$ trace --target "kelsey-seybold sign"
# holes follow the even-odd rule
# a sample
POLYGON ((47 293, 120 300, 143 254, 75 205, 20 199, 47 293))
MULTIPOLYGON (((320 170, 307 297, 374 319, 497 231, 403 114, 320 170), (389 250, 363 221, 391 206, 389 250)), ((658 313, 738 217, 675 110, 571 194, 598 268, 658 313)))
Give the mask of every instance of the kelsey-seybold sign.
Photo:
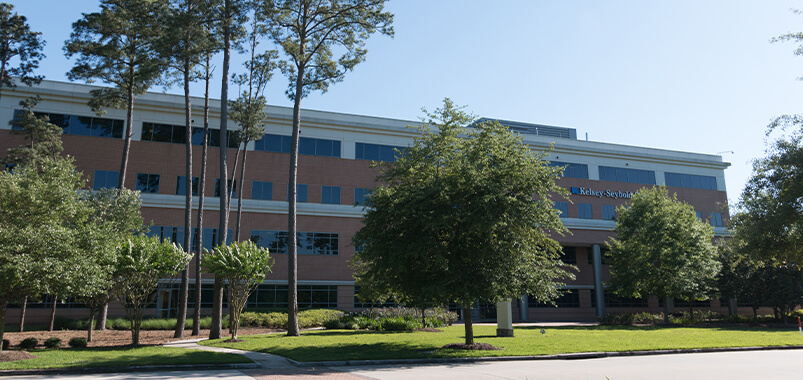
POLYGON ((588 196, 595 196, 600 198, 604 197, 618 199, 623 198, 628 199, 632 198, 633 192, 614 191, 609 189, 603 190, 595 190, 590 188, 580 187, 571 187, 571 194, 577 195, 588 196))

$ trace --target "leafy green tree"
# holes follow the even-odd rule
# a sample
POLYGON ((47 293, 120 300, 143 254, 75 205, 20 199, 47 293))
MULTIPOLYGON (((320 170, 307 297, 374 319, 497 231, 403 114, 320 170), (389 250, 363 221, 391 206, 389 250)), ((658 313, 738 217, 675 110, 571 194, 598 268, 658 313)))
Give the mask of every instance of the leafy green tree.
MULTIPOLYGON (((617 294, 626 297, 641 297, 652 295, 661 298, 676 298, 689 300, 706 299, 715 289, 715 280, 721 266, 718 260, 716 248, 712 245, 713 227, 697 218, 692 206, 677 200, 676 194, 669 196, 666 187, 642 188, 635 193, 629 205, 617 207, 616 236, 608 244, 610 269, 612 277, 611 284, 617 294)), ((664 321, 668 323, 669 302, 664 302, 666 309, 664 321)))
POLYGON ((141 234, 130 238, 121 245, 113 279, 114 283, 112 293, 123 305, 131 324, 132 338, 132 345, 139 345, 139 335, 143 314, 146 308, 154 299, 158 283, 161 278, 171 276, 182 270, 192 257, 172 242, 161 242, 158 237, 148 237, 141 234))
POLYGON ((788 324, 788 316, 803 300, 803 271, 796 265, 785 263, 780 263, 773 265, 768 265, 758 270, 759 276, 763 279, 764 291, 765 292, 764 305, 773 307, 776 312, 776 317, 780 316, 784 324, 788 324))
POLYGON ((127 112, 124 136, 124 141, 118 187, 124 187, 131 141, 135 97, 144 93, 159 80, 165 68, 165 57, 158 51, 156 42, 163 31, 167 6, 165 0, 101 0, 99 12, 84 13, 81 19, 73 23, 71 36, 65 43, 64 50, 67 57, 78 56, 75 65, 66 75, 71 80, 83 80, 89 83, 99 80, 115 87, 92 90, 89 106, 101 116, 106 108, 125 108, 127 112))
POLYGON ((230 325, 231 337, 228 341, 237 341, 240 316, 249 296, 271 271, 274 261, 269 255, 268 249, 259 247, 249 240, 241 242, 234 242, 228 246, 223 245, 215 247, 212 251, 208 251, 204 256, 202 264, 206 270, 227 283, 228 298, 230 305, 230 325))
POLYGON ((87 213, 79 199, 78 189, 84 188, 85 182, 70 160, 61 158, 48 158, 15 167, 13 174, 6 170, 0 171, 0 256, 0 340, 3 334, 7 303, 21 301, 25 296, 32 297, 49 292, 64 292, 58 285, 79 283, 86 267, 78 249, 79 235, 75 226, 85 224, 87 213))
POLYGON ((141 201, 139 192, 127 189, 105 188, 98 191, 83 193, 83 200, 88 206, 91 213, 87 223, 80 227, 79 248, 85 261, 88 265, 83 281, 79 282, 71 294, 87 306, 89 310, 89 320, 87 340, 92 342, 95 317, 98 311, 108 303, 113 284, 113 276, 122 243, 134 234, 145 232, 148 228, 143 226, 143 219, 141 215, 141 201))
POLYGON ((329 86, 344 79, 345 74, 365 59, 367 51, 364 47, 368 37, 377 31, 388 36, 393 36, 393 14, 384 11, 385 0, 267 0, 262 3, 261 12, 265 21, 265 27, 272 40, 283 49, 290 61, 284 68, 284 73, 289 77, 288 97, 294 101, 293 114, 293 128, 291 142, 291 158, 289 170, 288 253, 288 336, 299 336, 297 298, 297 223, 296 219, 297 205, 296 191, 297 187, 298 149, 301 122, 300 115, 301 99, 313 91, 327 92, 329 86), (335 53, 341 54, 339 58, 335 58, 335 53))
POLYGON ((33 71, 38 67, 40 60, 46 57, 41 52, 46 42, 41 39, 41 33, 30 30, 26 17, 13 12, 13 5, 5 3, 0 3, 0 96, 2 96, 2 87, 15 88, 14 77, 29 86, 40 83, 42 76, 34 75, 33 71))
POLYGON ((465 344, 474 344, 470 307, 477 299, 492 302, 513 298, 528 293, 545 302, 560 296, 560 280, 575 277, 560 260, 561 245, 549 236, 566 230, 553 207, 552 195, 567 193, 554 182, 560 175, 561 168, 551 167, 544 160, 546 152, 533 153, 518 137, 497 122, 483 122, 464 127, 472 119, 446 98, 443 108, 438 109, 418 128, 422 135, 392 163, 385 166, 378 177, 379 185, 368 200, 364 225, 353 237, 354 246, 360 247, 353 260, 357 285, 381 286, 391 293, 427 303, 453 301, 463 304, 465 323, 465 344))
POLYGON ((41 158, 56 158, 63 150, 61 139, 62 129, 49 122, 48 116, 37 116, 33 110, 41 99, 37 97, 20 101, 20 105, 23 109, 8 123, 12 126, 11 134, 23 136, 28 141, 26 145, 9 149, 6 156, 0 159, 0 163, 15 164, 25 164, 32 163, 41 158))

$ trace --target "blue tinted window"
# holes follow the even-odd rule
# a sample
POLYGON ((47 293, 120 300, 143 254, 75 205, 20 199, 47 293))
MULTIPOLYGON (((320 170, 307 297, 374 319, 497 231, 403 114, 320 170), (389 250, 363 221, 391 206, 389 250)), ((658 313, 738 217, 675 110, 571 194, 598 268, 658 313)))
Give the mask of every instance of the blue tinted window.
MULTIPOLYGON (((237 183, 236 179, 228 179, 227 182, 232 198, 236 198, 237 196, 237 183)), ((215 187, 214 196, 216 197, 220 197, 221 191, 220 184, 220 180, 218 177, 215 182, 215 187)))
MULTIPOLYGON (((296 197, 296 201, 299 202, 307 202, 307 194, 308 186, 305 184, 297 184, 296 197)), ((289 201, 290 190, 289 183, 288 185, 287 200, 289 201)))
MULTIPOLYGON (((44 116, 48 118, 50 123, 62 128, 63 134, 90 136, 114 138, 121 138, 123 134, 123 128, 124 124, 123 120, 85 116, 81 116, 39 112, 33 113, 38 117, 44 116)), ((17 119, 20 110, 14 110, 14 118, 17 119)), ((11 127, 14 129, 20 129, 16 127, 11 127)))
POLYGON ((311 155, 315 155, 316 143, 314 139, 308 138, 300 138, 299 147, 299 154, 311 155))
POLYGON ((562 201, 558 201, 554 203, 553 208, 560 211, 560 215, 559 216, 564 218, 568 217, 568 202, 562 201))
POLYGON ((341 204, 341 188, 334 186, 322 186, 322 198, 321 203, 328 204, 341 204))
POLYGON ((680 187, 710 190, 717 190, 716 177, 710 176, 704 176, 687 174, 673 173, 666 172, 665 175, 666 185, 680 187))
POLYGON ((556 162, 554 161, 549 163, 552 166, 559 166, 564 167, 563 177, 580 178, 588 179, 588 165, 584 164, 578 164, 562 162, 556 162))
MULTIPOLYGON (((299 154, 320 156, 329 157, 340 157, 341 153, 340 145, 341 141, 313 138, 301 137, 299 140, 299 154)), ((255 150, 282 153, 290 153, 291 149, 291 136, 283 136, 279 135, 265 134, 262 138, 255 143, 255 150)))
POLYGON ((70 123, 70 134, 74 135, 91 136, 91 123, 92 117, 72 116, 70 123))
POLYGON ((273 185, 272 182, 254 181, 252 183, 252 190, 251 197, 252 199, 267 200, 272 200, 273 185))
POLYGON ((362 143, 356 143, 355 148, 355 158, 357 159, 377 161, 395 162, 397 154, 394 150, 399 150, 401 152, 407 148, 403 147, 386 145, 362 143))
POLYGON ((722 213, 714 212, 713 211, 710 215, 709 221, 712 226, 717 227, 723 227, 723 224, 722 213))
POLYGON ((578 203, 578 217, 582 219, 592 219, 593 217, 592 206, 593 205, 589 204, 580 203, 579 205, 578 203))
POLYGON ((599 174, 600 180, 644 184, 655 184, 655 172, 653 171, 634 169, 599 166, 599 174))
POLYGON ((138 173, 136 177, 136 190, 140 191, 144 193, 158 193, 159 189, 160 175, 156 174, 138 173))
POLYGON ((611 205, 602 205, 602 219, 605 220, 614 220, 616 215, 615 214, 615 206, 611 205))
MULTIPOLYGON (((297 238, 297 254, 328 255, 339 255, 339 237, 337 233, 314 232, 298 232, 296 236, 297 238)), ((252 230, 250 236, 250 240, 261 247, 268 248, 271 253, 278 253, 283 254, 288 252, 288 233, 283 231, 252 230)))
POLYGON ((354 191, 354 204, 357 205, 364 205, 368 196, 372 193, 372 189, 364 188, 355 188, 354 191))
POLYGON ((116 188, 118 183, 119 177, 119 172, 115 171, 95 170, 94 174, 93 185, 93 190, 98 190, 104 188, 116 188))
MULTIPOLYGON (((177 176, 176 195, 185 195, 186 191, 186 176, 177 176)), ((192 180, 192 195, 197 197, 199 186, 199 177, 193 175, 192 180)))

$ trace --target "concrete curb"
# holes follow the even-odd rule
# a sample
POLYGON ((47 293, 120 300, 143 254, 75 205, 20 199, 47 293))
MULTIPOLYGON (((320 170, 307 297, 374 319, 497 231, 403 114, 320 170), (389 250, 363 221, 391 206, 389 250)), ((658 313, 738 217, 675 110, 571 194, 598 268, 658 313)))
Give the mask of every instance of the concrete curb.
POLYGON ((768 346, 746 347, 712 348, 682 349, 639 351, 607 352, 589 352, 548 355, 526 356, 492 357, 462 358, 403 359, 375 360, 326 361, 310 362, 300 362, 290 359, 286 359, 292 364, 299 367, 325 367, 348 366, 391 365, 441 364, 454 363, 493 362, 535 360, 576 360, 615 357, 679 354, 698 353, 757 351, 803 349, 803 345, 795 345, 793 346, 768 346))
POLYGON ((164 371, 203 370, 217 370, 232 369, 236 370, 247 369, 256 369, 262 367, 257 363, 234 363, 232 364, 199 364, 177 365, 128 366, 118 367, 95 367, 41 369, 19 370, 0 370, 0 377, 5 376, 53 375, 68 374, 118 373, 164 371))

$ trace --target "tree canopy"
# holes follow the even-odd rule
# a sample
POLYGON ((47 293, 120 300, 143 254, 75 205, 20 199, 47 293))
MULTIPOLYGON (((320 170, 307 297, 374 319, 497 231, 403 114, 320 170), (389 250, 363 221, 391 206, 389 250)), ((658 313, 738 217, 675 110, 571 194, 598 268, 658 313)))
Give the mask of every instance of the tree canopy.
POLYGON ((26 17, 13 12, 13 6, 6 3, 0 3, 0 96, 4 87, 15 88, 14 77, 29 86, 39 83, 43 77, 33 74, 33 70, 38 69, 39 61, 45 57, 41 52, 46 42, 41 39, 41 33, 30 30, 26 17))
MULTIPOLYGON (((446 98, 443 107, 426 114, 427 121, 417 128, 422 134, 410 147, 397 154, 397 161, 384 166, 378 184, 367 201, 364 225, 354 236, 353 243, 358 249, 352 261, 357 285, 369 292, 384 292, 414 303, 434 305, 455 301, 467 309, 477 300, 493 302, 530 294, 539 300, 548 301, 559 297, 562 280, 575 277, 560 260, 561 245, 549 236, 566 230, 553 207, 552 196, 565 194, 565 190, 554 183, 563 169, 549 166, 544 160, 546 152, 532 152, 518 137, 497 122, 470 123, 472 118, 446 98)), ((468 311, 463 315, 466 319, 466 344, 473 344, 470 315, 468 311)))
POLYGON ((608 244, 610 269, 612 277, 610 284, 618 295, 629 297, 641 297, 652 295, 660 298, 705 299, 715 290, 715 280, 721 266, 716 249, 713 244, 713 227, 698 218, 692 206, 677 200, 677 194, 669 195, 665 187, 643 188, 634 194, 629 205, 617 207, 616 236, 608 244))

